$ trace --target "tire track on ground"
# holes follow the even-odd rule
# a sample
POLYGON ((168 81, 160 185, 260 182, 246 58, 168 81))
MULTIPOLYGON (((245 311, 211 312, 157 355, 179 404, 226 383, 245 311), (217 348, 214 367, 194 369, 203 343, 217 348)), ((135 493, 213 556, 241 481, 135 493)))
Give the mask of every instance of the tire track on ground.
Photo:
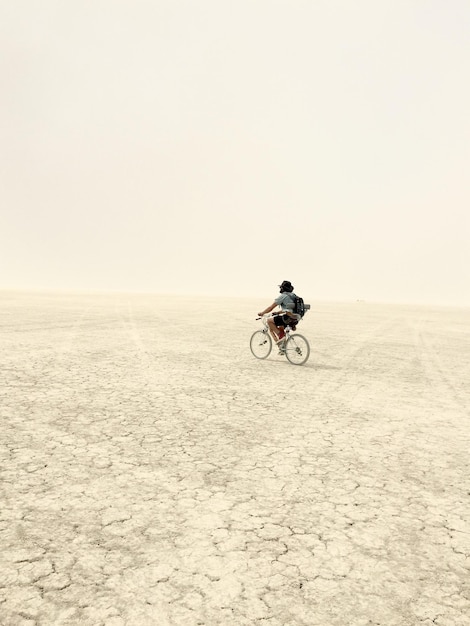
POLYGON ((470 409, 468 403, 461 395, 457 387, 456 381, 446 369, 444 364, 436 349, 432 334, 424 328, 425 318, 410 323, 413 330, 414 341, 417 354, 430 387, 438 391, 440 397, 452 400, 455 408, 462 412, 468 417, 470 417, 470 409))
POLYGON ((360 360, 367 351, 373 351, 377 349, 378 338, 382 341, 387 337, 393 336, 397 329, 397 322, 402 318, 394 316, 387 319, 357 336, 354 340, 354 344, 347 347, 335 360, 335 368, 329 367, 326 372, 317 367, 320 374, 318 385, 324 391, 335 393, 339 391, 346 381, 350 380, 352 371, 357 370, 357 365, 360 360))

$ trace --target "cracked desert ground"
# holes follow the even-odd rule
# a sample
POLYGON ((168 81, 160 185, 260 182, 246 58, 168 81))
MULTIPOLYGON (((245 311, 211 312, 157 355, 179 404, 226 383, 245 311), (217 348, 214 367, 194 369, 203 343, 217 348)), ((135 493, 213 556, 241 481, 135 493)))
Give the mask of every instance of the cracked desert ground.
POLYGON ((3 293, 0 311, 1 365, 0 398, 1 406, 0 623, 4 626, 90 625, 275 626, 462 626, 470 624, 470 310, 356 303, 315 303, 297 330, 309 338, 312 350, 309 362, 300 368, 274 353, 265 362, 254 359, 249 350, 249 335, 258 328, 255 313, 270 303, 264 298, 251 300, 116 294, 3 293))

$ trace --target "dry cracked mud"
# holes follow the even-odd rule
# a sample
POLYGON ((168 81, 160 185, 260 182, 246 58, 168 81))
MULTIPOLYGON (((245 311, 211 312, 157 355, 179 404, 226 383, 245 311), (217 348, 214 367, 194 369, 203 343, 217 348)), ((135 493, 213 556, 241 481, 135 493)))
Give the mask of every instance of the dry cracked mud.
POLYGON ((194 626, 470 626, 470 311, 363 303, 339 304, 314 303, 301 327, 313 350, 306 365, 296 368, 274 352, 265 362, 254 359, 247 344, 257 325, 254 316, 265 301, 129 295, 10 293, 1 293, 0 334, 2 349, 0 392, 1 429, 0 592, 0 623, 5 626, 75 626, 175 625, 194 626))

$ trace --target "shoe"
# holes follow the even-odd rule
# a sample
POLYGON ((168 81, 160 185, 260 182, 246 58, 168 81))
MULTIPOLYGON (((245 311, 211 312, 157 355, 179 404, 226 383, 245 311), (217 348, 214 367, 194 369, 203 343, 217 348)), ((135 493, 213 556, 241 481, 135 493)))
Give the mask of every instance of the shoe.
POLYGON ((282 346, 279 350, 278 355, 282 356, 285 355, 286 351, 284 347, 283 349, 282 346))

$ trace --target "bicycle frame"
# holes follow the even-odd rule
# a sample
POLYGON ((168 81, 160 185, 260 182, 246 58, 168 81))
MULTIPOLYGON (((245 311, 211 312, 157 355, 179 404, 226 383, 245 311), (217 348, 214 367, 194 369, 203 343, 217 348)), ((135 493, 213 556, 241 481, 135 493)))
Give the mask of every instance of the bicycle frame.
MULTIPOLYGON (((264 328, 263 327, 263 332, 268 333, 270 334, 270 330, 269 328, 268 321, 267 320, 271 317, 275 317, 273 316, 277 315, 281 313, 268 313, 270 314, 266 314, 261 317, 256 318, 257 320, 261 320, 264 328)), ((280 340, 279 339, 279 343, 286 338, 293 332, 294 332, 290 325, 288 325, 284 327, 284 333, 285 333, 284 337, 280 340)))

